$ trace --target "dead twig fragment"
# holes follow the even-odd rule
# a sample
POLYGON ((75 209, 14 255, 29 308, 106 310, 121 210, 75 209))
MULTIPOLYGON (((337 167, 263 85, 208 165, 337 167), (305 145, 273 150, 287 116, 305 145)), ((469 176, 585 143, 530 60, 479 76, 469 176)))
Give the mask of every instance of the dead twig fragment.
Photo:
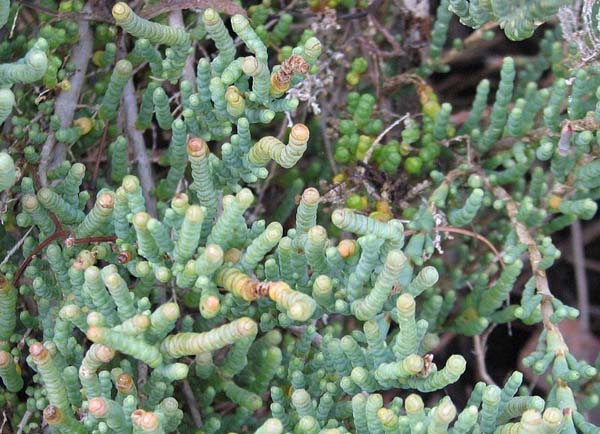
MULTIPOLYGON (((85 19, 80 19, 78 22, 80 36, 78 43, 74 45, 71 55, 71 60, 73 64, 77 65, 77 69, 69 79, 71 86, 70 90, 60 92, 55 101, 55 114, 60 120, 60 128, 67 128, 71 127, 74 115, 86 78, 88 63, 92 57, 94 40, 93 35, 89 22, 85 19)), ((43 187, 47 185, 47 170, 55 167, 66 159, 67 151, 67 145, 64 143, 57 143, 54 132, 50 132, 42 148, 40 155, 40 162, 38 168, 38 172, 40 183, 43 187)), ((92 7, 87 3, 83 10, 84 13, 89 13, 92 7)))
POLYGON ((247 16, 245 9, 232 1, 228 0, 162 0, 162 1, 154 5, 142 9, 140 15, 146 19, 150 19, 167 12, 171 12, 176 10, 189 9, 203 9, 212 8, 223 14, 230 15, 240 14, 246 16, 247 16))

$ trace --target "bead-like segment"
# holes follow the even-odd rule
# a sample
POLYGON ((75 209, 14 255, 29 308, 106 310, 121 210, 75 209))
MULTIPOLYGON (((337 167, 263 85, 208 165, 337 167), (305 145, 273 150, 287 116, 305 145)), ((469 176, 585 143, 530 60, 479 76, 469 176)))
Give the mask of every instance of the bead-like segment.
POLYGON ((169 104, 169 99, 165 91, 162 87, 158 87, 154 90, 152 98, 154 106, 154 110, 156 115, 156 119, 161 129, 166 130, 170 130, 172 124, 174 120, 169 104))
POLYGON ((169 162, 170 168, 166 179, 160 183, 157 190, 164 199, 171 198, 174 194, 180 181, 184 175, 187 164, 187 154, 186 149, 187 129, 185 123, 180 119, 176 119, 172 124, 172 136, 168 151, 169 162))
POLYGON ((310 66, 315 65, 316 61, 321 54, 322 50, 322 44, 317 38, 313 36, 306 40, 303 47, 303 52, 302 56, 310 66))
POLYGON ((444 368, 438 371, 434 372, 422 382, 416 383, 415 385, 418 390, 422 392, 427 392, 441 389, 457 381, 464 372, 466 368, 466 361, 461 355, 453 355, 448 359, 444 368))
POLYGON ((171 239, 171 235, 168 227, 162 223, 158 220, 151 218, 147 224, 147 228, 154 240, 158 248, 161 253, 171 253, 174 247, 174 243, 171 239))
POLYGON ((161 345, 161 351, 169 357, 180 357, 210 352, 231 344, 244 337, 255 336, 257 332, 257 325, 251 318, 243 317, 204 333, 180 333, 166 337, 161 345))
POLYGON ((431 420, 430 424, 427 431, 432 434, 444 434, 448 432, 448 428, 450 424, 456 416, 456 408, 449 398, 444 397, 436 407, 430 411, 429 416, 431 420))
POLYGON ((166 432, 171 432, 176 430, 180 423, 184 415, 183 411, 179 409, 179 404, 175 398, 168 397, 163 400, 157 407, 157 411, 162 414, 165 419, 163 423, 166 432))
POLYGON ((490 124, 488 128, 484 133, 481 141, 477 144, 477 148, 482 152, 488 152, 491 148, 501 136, 507 120, 508 114, 508 106, 511 100, 514 86, 515 73, 514 62, 512 58, 508 57, 504 59, 501 74, 500 82, 490 117, 490 124))
POLYGON ((263 403, 261 397, 239 386, 232 381, 225 381, 222 388, 228 398, 235 403, 249 411, 253 412, 262 407, 263 403))
POLYGON ((80 187, 85 175, 86 169, 84 165, 80 163, 75 163, 70 168, 64 180, 60 185, 61 193, 62 198, 73 207, 79 207, 79 197, 80 187))
POLYGON ((113 119, 117 116, 118 108, 125 85, 132 75, 133 71, 133 65, 127 60, 122 58, 116 65, 111 75, 110 80, 99 110, 99 116, 103 119, 108 121, 113 119))
POLYGON ((376 266, 379 262, 379 254, 384 241, 374 235, 370 234, 359 238, 358 243, 361 248, 361 255, 359 260, 354 269, 348 278, 346 287, 349 299, 354 300, 359 298, 364 295, 363 288, 364 283, 367 282, 376 266))
POLYGON ((496 422, 501 396, 501 391, 496 385, 488 385, 483 393, 482 406, 480 417, 480 425, 483 433, 492 433, 496 426, 496 422))
POLYGON ((386 434, 396 434, 400 433, 398 421, 398 417, 395 412, 389 409, 384 407, 377 411, 377 416, 381 423, 386 434))
POLYGON ((262 61, 260 58, 253 56, 249 56, 244 59, 242 66, 243 73, 253 78, 252 83, 252 93, 249 95, 251 100, 265 105, 269 101, 270 79, 270 74, 267 63, 262 61))
POLYGON ((109 145, 109 152, 111 156, 111 170, 110 172, 111 180, 117 183, 121 183, 123 179, 128 173, 129 169, 128 150, 128 146, 127 139, 120 135, 114 142, 109 145))
POLYGON ((204 249, 199 257, 195 260, 195 268, 196 274, 211 277, 214 272, 223 264, 224 256, 222 248, 216 244, 208 244, 204 249))
POLYGON ((145 211, 145 201, 139 180, 136 176, 128 175, 123 178, 122 186, 123 190, 126 195, 128 208, 131 213, 137 213, 145 211))
POLYGON ((507 265, 500 276, 500 277, 492 287, 484 291, 481 297, 478 310, 482 316, 488 316, 497 309, 500 308, 513 288, 513 286, 521 272, 523 267, 523 263, 519 258, 511 264, 507 265))
POLYGON ((231 22, 233 30, 242 40, 249 49, 260 61, 265 62, 267 61, 267 49, 265 45, 256 34, 250 25, 250 23, 247 18, 242 15, 236 14, 231 18, 231 22))
POLYGON ((47 349, 40 342, 35 342, 30 347, 29 352, 44 383, 47 394, 48 401, 53 405, 70 414, 70 407, 61 373, 58 368, 56 362, 47 349))
POLYGON ((202 138, 190 138, 187 144, 187 150, 188 156, 191 166, 193 182, 189 189, 195 192, 201 205, 206 208, 205 223, 202 228, 202 232, 201 239, 205 239, 213 224, 217 208, 217 192, 215 188, 213 177, 208 161, 210 152, 206 143, 202 138))
POLYGON ((147 225, 151 218, 150 215, 144 212, 139 212, 133 216, 132 222, 137 236, 138 246, 138 252, 152 263, 160 263, 159 249, 150 232, 147 227, 147 225))
POLYGON ((69 278, 69 270, 61 249, 56 243, 51 243, 46 250, 46 257, 51 268, 54 273, 63 293, 71 293, 71 282, 69 278))
POLYGON ((162 357, 158 349, 142 340, 102 327, 90 327, 85 335, 94 343, 100 343, 124 354, 126 354, 142 361, 151 367, 155 368, 162 363, 162 357))
POLYGON ((255 432, 255 434, 282 434, 284 429, 283 425, 279 419, 275 418, 268 418, 255 432))
POLYGON ((316 308, 316 302, 309 296, 300 292, 293 290, 284 282, 279 281, 269 283, 269 297, 279 305, 285 309, 290 318, 296 321, 307 321, 312 315, 316 308))
POLYGON ((221 75, 221 81, 226 85, 230 85, 237 81, 242 75, 242 65, 244 61, 245 57, 239 57, 230 63, 223 71, 221 75))
POLYGON ((471 222, 479 210, 483 202, 484 194, 483 189, 476 188, 470 194, 462 208, 454 209, 449 212, 448 215, 449 222, 454 226, 465 226, 471 222))
POLYGON ((236 119, 244 115, 246 105, 245 100, 243 96, 238 89, 234 86, 229 86, 225 92, 224 96, 226 101, 226 110, 229 115, 236 119))
POLYGON ((16 170, 15 165, 13 160, 8 153, 4 152, 0 152, 0 191, 8 190, 10 188, 15 184, 16 180, 16 170))
POLYGON ((261 290, 260 283, 236 268, 228 268, 224 267, 216 274, 216 281, 217 285, 230 292, 237 297, 239 297, 247 301, 251 301, 255 300, 261 296, 261 290))
POLYGON ((221 374, 226 377, 232 378, 241 372, 248 364, 248 352, 254 341, 254 335, 249 337, 244 337, 233 344, 227 355, 219 367, 221 374))
POLYGON ((163 44, 171 46, 176 45, 189 45, 191 41, 189 34, 182 28, 163 25, 149 21, 140 17, 124 2, 118 2, 113 7, 112 14, 117 24, 121 27, 128 33, 137 38, 143 38, 148 40, 153 44, 163 44))
POLYGON ((425 266, 412 281, 407 289, 407 293, 411 294, 413 297, 417 297, 419 295, 424 291, 434 286, 437 282, 439 278, 439 274, 436 268, 432 266, 425 266))
POLYGON ((191 205, 186 211, 181 228, 178 235, 179 237, 175 244, 173 251, 173 258, 175 262, 183 263, 190 259, 198 246, 201 234, 202 223, 206 215, 206 208, 196 205, 191 205))
POLYGON ((115 331, 118 331, 129 336, 139 336, 150 327, 150 319, 147 315, 141 314, 132 316, 131 318, 125 320, 120 324, 112 329, 115 331))
POLYGON ((140 130, 140 131, 144 131, 149 128, 151 123, 154 112, 154 106, 153 99, 154 91, 161 85, 155 81, 151 81, 143 92, 140 107, 138 112, 138 116, 136 120, 136 128, 140 130))
POLYGON ((94 397, 88 401, 88 410, 91 415, 100 420, 104 420, 110 428, 118 432, 126 429, 128 427, 122 407, 117 402, 101 397, 94 397))
POLYGON ((3 88, 9 87, 15 83, 31 83, 42 79, 48 67, 48 58, 45 51, 40 48, 43 44, 47 48, 47 42, 41 37, 32 48, 28 51, 24 57, 16 62, 0 64, 0 86, 3 88))
POLYGON ((75 231, 77 237, 84 237, 91 236, 100 232, 109 224, 115 204, 114 194, 111 192, 104 192, 99 194, 93 207, 75 231))
POLYGON ((18 371, 12 355, 9 352, 1 350, 0 353, 0 377, 2 380, 6 389, 10 392, 15 393, 21 390, 23 386, 24 382, 22 377, 18 371))
POLYGON ((302 194, 301 199, 296 214, 296 233, 299 234, 307 233, 309 229, 316 225, 318 204, 320 199, 320 193, 314 188, 307 188, 302 194))
POLYGON ((157 372, 165 381, 170 382, 178 381, 186 378, 189 372, 189 368, 187 364, 181 363, 174 363, 167 365, 162 365, 157 368, 157 372))
POLYGON ((570 215, 574 215, 580 218, 585 220, 589 220, 593 218, 596 213, 597 209, 597 205, 594 200, 587 198, 586 199, 574 200, 561 200, 559 207, 559 211, 565 214, 570 215))
POLYGON ((385 363, 379 365, 374 373, 375 378, 381 383, 390 380, 397 380, 415 376, 423 370, 424 366, 424 361, 422 357, 412 354, 397 362, 385 363))
POLYGON ((30 215, 34 223, 44 234, 49 235, 53 233, 55 229, 55 226, 52 220, 46 211, 41 207, 35 195, 25 194, 21 200, 22 207, 25 212, 30 215))
POLYGON ((473 129, 477 128, 487 105, 487 99, 489 95, 490 87, 489 80, 485 79, 478 84, 475 97, 473 101, 472 106, 467 119, 461 128, 460 132, 463 132, 469 134, 473 129))
POLYGON ((356 434, 369 434, 366 416, 366 403, 367 399, 364 394, 355 394, 352 399, 352 409, 354 426, 356 434))
POLYGON ((237 193, 235 197, 229 196, 225 196, 223 201, 224 209, 222 213, 212 227, 209 235, 207 239, 208 243, 213 243, 218 244, 224 249, 231 247, 235 241, 231 236, 232 231, 236 228, 246 224, 242 217, 244 213, 252 203, 254 199, 253 193, 248 188, 243 188, 237 193))
POLYGON ((299 389, 294 391, 291 397, 291 401, 297 412, 300 417, 306 416, 310 416, 315 417, 316 415, 315 408, 314 408, 310 394, 304 389, 299 389))
POLYGON ((398 359, 403 359, 416 351, 417 347, 417 339, 416 335, 417 331, 415 315, 416 304, 414 298, 409 294, 405 293, 400 295, 396 302, 396 306, 398 313, 398 321, 400 330, 395 340, 392 350, 398 359))
POLYGON ((322 306, 329 307, 333 302, 333 283, 331 279, 326 275, 320 275, 315 280, 313 284, 312 291, 313 298, 322 306))
POLYGON ((80 223, 85 218, 85 214, 80 210, 71 206, 71 205, 61 198, 62 197, 50 188, 43 188, 38 191, 37 196, 39 202, 48 210, 54 213, 60 221, 69 224, 80 223))
POLYGON ((83 400, 81 390, 82 387, 79 380, 77 368, 73 366, 69 366, 64 368, 62 373, 64 380, 68 399, 72 406, 76 408, 80 408, 83 400))
POLYGON ((43 411, 43 417, 48 426, 60 432, 64 432, 76 434, 83 434, 86 432, 84 426, 74 419, 69 410, 65 410, 55 405, 49 404, 43 411))
MULTIPOLYGON (((11 114, 16 102, 14 94, 10 89, 0 89, 0 125, 4 123, 4 122, 11 114)), ((0 191, 4 190, 1 187, 2 184, 0 182, 0 191)))
POLYGON ((4 275, 0 273, 0 341, 8 341, 14 332, 16 324, 16 308, 18 293, 18 291, 4 275))
POLYGON ((221 74, 226 67, 234 60, 236 51, 233 41, 218 12, 211 8, 207 8, 202 15, 202 21, 210 37, 215 43, 219 54, 213 61, 213 69, 217 74, 221 74))
POLYGON ((435 118, 433 130, 433 134, 435 139, 440 141, 446 139, 452 107, 449 103, 443 103, 441 107, 435 118))
POLYGON ((268 136, 261 139, 251 148, 248 154, 248 161, 254 165, 263 167, 272 159, 284 168, 291 168, 299 161, 306 149, 309 138, 309 130, 304 124, 297 124, 292 127, 287 146, 274 137, 268 136))
POLYGON ((381 395, 377 393, 368 396, 365 408, 368 429, 371 434, 383 434, 384 432, 383 426, 377 416, 377 412, 383 407, 383 399, 381 395))
POLYGON ((382 222, 375 219, 358 214, 348 209, 339 209, 334 211, 331 218, 334 225, 345 231, 353 232, 358 235, 364 235, 371 234, 390 241, 393 243, 394 248, 401 248, 404 243, 404 233, 403 226, 399 220, 391 220, 387 222, 382 222))
POLYGON ((265 255, 275 247, 279 242, 283 233, 283 228, 280 223, 274 222, 269 224, 263 233, 256 237, 248 247, 241 259, 240 264, 243 269, 249 272, 252 272, 260 262, 264 259, 265 255))
POLYGON ((304 246, 307 261, 311 268, 313 273, 317 274, 325 274, 327 271, 327 264, 325 255, 325 251, 328 244, 327 232, 324 227, 317 225, 309 229, 304 246))
POLYGON ((106 289, 101 279, 101 274, 99 269, 94 266, 89 266, 84 273, 85 281, 83 289, 83 295, 89 297, 95 307, 104 317, 108 321, 112 324, 112 323, 116 322, 116 309, 115 302, 106 289))
POLYGON ((150 327, 145 334, 147 340, 151 343, 159 342, 172 330, 180 316, 180 311, 179 306, 175 303, 165 303, 157 308, 150 316, 150 327))
POLYGON ((245 118, 251 123, 258 123, 269 124, 274 118, 276 114, 273 110, 267 109, 258 109, 247 107, 244 112, 245 118))
POLYGON ((453 426, 454 432, 457 434, 466 434, 470 432, 477 421, 478 414, 478 410, 476 406, 470 405, 465 408, 458 416, 457 420, 453 426))
POLYGON ((366 320, 373 319, 383 308, 385 302, 391 293, 392 287, 401 274, 407 263, 407 257, 400 251, 392 250, 387 256, 382 270, 378 277, 372 290, 365 298, 357 300, 351 304, 351 308, 352 312, 357 319, 362 320, 366 320))
POLYGON ((123 188, 119 187, 116 191, 114 197, 114 203, 113 222, 116 236, 124 242, 132 243, 135 238, 135 233, 131 227, 127 218, 129 211, 127 196, 127 194, 123 188))
POLYGON ((163 77, 163 59, 160 53, 148 39, 141 38, 136 41, 134 50, 139 51, 140 55, 149 63, 152 74, 156 77, 163 77))
POLYGON ((160 434, 164 433, 162 426, 160 417, 156 413, 147 411, 141 409, 137 409, 131 413, 131 420, 133 424, 135 433, 154 434, 160 434))
POLYGON ((115 302, 120 320, 124 321, 135 316, 136 310, 129 290, 126 283, 116 270, 116 267, 112 266, 106 266, 101 273, 102 279, 106 287, 109 291, 112 297, 115 302))

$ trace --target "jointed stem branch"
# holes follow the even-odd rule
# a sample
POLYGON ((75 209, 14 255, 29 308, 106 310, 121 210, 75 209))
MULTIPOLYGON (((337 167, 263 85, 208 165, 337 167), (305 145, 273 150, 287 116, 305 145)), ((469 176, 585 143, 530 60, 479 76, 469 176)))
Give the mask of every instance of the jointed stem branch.
POLYGON ((509 217, 518 237, 519 241, 527 246, 529 259, 532 271, 535 280, 536 292, 542 295, 541 309, 544 327, 548 329, 555 329, 558 333, 558 327, 550 322, 550 317, 553 313, 553 307, 551 303, 553 296, 550 290, 547 276, 545 270, 540 269, 539 265, 542 260, 542 256, 538 248, 535 240, 529 232, 524 224, 517 219, 518 211, 518 206, 507 191, 503 188, 499 186, 491 186, 488 179, 482 174, 489 190, 493 192, 496 197, 504 202, 509 217))

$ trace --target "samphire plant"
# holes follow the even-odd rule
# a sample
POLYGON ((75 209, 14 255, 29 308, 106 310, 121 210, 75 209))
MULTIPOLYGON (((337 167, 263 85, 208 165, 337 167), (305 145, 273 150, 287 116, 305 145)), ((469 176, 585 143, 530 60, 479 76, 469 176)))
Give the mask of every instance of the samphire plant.
MULTIPOLYGON (((509 1, 441 1, 432 28, 429 55, 399 79, 418 96, 418 110, 387 125, 376 121, 376 99, 361 82, 369 66, 365 59, 348 62, 346 110, 339 115, 337 143, 329 155, 349 169, 333 178, 333 190, 320 192, 297 171, 274 218, 269 213, 267 184, 282 171, 302 164, 301 158, 323 159, 318 146, 328 147, 325 128, 299 121, 299 107, 317 107, 310 90, 322 92, 331 49, 316 37, 337 14, 372 13, 360 2, 310 3, 313 19, 324 21, 314 31, 296 32, 292 7, 265 2, 246 8, 235 2, 117 2, 110 12, 97 2, 44 0, 35 5, 1 0, 0 14, 5 40, 0 45, 0 119, 3 123, 0 159, 0 259, 0 404, 8 432, 101 433, 250 432, 261 433, 502 434, 600 432, 585 416, 599 404, 597 367, 572 355, 560 330, 562 320, 577 318, 579 312, 554 296, 546 272, 561 255, 550 235, 576 221, 595 217, 600 189, 600 75, 593 59, 572 52, 565 64, 556 61, 562 45, 560 30, 546 32, 538 60, 517 74, 514 58, 505 57, 493 98, 489 80, 479 83, 468 117, 453 117, 450 103, 442 103, 426 79, 432 72, 446 70, 443 52, 452 12, 474 27, 497 22, 511 39, 522 39, 559 11, 587 24, 597 7, 528 0, 511 9, 509 1), (541 325, 537 347, 521 362, 548 384, 534 391, 517 370, 497 385, 486 371, 481 341, 496 324, 541 325), (463 379, 470 355, 454 350, 442 359, 437 351, 450 334, 474 339, 480 382, 463 379), (347 197, 368 169, 407 181, 404 195, 365 180, 363 186, 378 202, 347 197), (33 37, 12 34, 20 21, 45 23, 33 37), (457 382, 468 389, 464 403, 447 387, 457 382), (385 136, 401 124, 401 135, 380 145, 385 136)), ((584 43, 592 52, 596 35, 584 43)))

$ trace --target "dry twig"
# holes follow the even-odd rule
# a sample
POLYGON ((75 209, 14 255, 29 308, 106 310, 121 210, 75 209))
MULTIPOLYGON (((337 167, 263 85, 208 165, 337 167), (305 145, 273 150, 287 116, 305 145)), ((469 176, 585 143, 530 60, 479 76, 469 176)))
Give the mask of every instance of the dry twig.
MULTIPOLYGON (((71 86, 70 90, 60 92, 55 101, 55 114, 60 120, 60 128, 67 128, 71 127, 76 106, 77 105, 85 82, 88 63, 92 56, 93 48, 93 32, 88 21, 82 18, 78 22, 80 37, 78 43, 74 45, 70 60, 77 66, 77 69, 69 79, 71 86)), ((63 143, 57 143, 55 135, 51 130, 42 148, 40 155, 40 162, 38 168, 38 173, 41 185, 46 187, 47 183, 47 170, 55 167, 66 159, 67 151, 67 146, 63 143)), ((83 9, 84 13, 92 11, 89 2, 83 9)))
POLYGON ((488 333, 482 336, 478 335, 473 336, 474 348, 474 353, 476 357, 477 364, 478 370, 479 375, 483 381, 490 385, 494 385, 496 384, 491 377, 487 371, 485 359, 486 349, 486 344, 488 333))
POLYGON ((135 124, 138 116, 138 111, 133 81, 130 77, 124 89, 123 104, 126 117, 126 128, 132 147, 137 164, 137 169, 148 211, 152 215, 156 215, 156 206, 155 199, 150 195, 154 188, 154 180, 151 162, 146 151, 146 147, 143 135, 137 128, 135 124))
POLYGON ((182 383, 182 389, 183 393, 186 398, 192 419, 196 428, 201 428, 203 424, 202 417, 198 409, 198 404, 188 380, 186 378, 182 383))

